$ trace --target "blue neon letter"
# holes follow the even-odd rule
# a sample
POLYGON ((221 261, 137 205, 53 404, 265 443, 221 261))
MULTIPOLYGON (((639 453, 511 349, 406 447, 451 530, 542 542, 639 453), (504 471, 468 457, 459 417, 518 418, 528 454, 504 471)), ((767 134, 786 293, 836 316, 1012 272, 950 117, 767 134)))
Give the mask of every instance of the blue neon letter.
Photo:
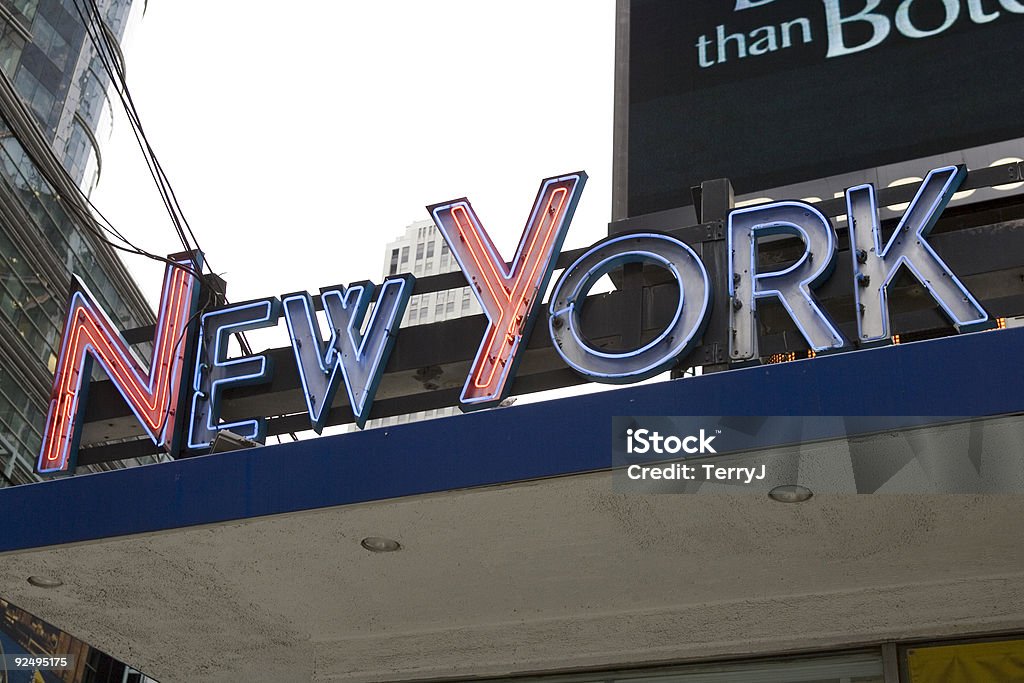
POLYGON ((780 202, 734 211, 729 215, 729 280, 731 332, 730 337, 731 361, 749 360, 758 357, 756 302, 759 298, 774 297, 779 299, 812 349, 818 351, 839 348, 845 344, 842 336, 816 302, 811 290, 827 279, 834 267, 836 248, 835 234, 830 221, 811 205, 800 202, 780 202), (776 234, 788 234, 800 237, 805 245, 805 251, 795 263, 787 268, 762 274, 757 272, 757 244, 760 237, 776 234))
POLYGON ((356 423, 361 428, 365 425, 378 386, 396 337, 399 325, 412 292, 414 279, 410 274, 387 279, 381 287, 379 296, 364 334, 360 331, 376 287, 372 282, 366 281, 343 288, 323 289, 321 296, 330 329, 329 339, 324 343, 315 316, 311 297, 305 292, 283 297, 284 311, 312 427, 317 433, 321 432, 326 422, 339 382, 343 377, 356 423))
POLYGON ((707 271, 699 258, 687 245, 669 236, 653 233, 643 233, 613 237, 598 243, 566 269, 552 293, 549 309, 549 330, 556 350, 569 366, 590 380, 605 383, 628 383, 643 380, 670 368, 700 337, 706 324, 711 303, 711 288, 707 271), (589 344, 580 330, 580 313, 588 293, 595 283, 608 272, 626 263, 655 263, 673 274, 679 286, 678 303, 673 319, 660 335, 642 347, 628 352, 611 353, 600 351, 589 344))
POLYGON ((231 306, 203 314, 193 384, 193 394, 188 443, 189 449, 201 449, 210 447, 218 431, 229 430, 243 437, 262 442, 266 433, 266 422, 264 418, 221 423, 221 400, 225 388, 262 383, 268 381, 272 374, 272 363, 265 355, 256 355, 228 360, 228 342, 232 334, 259 328, 275 326, 280 316, 280 301, 275 297, 231 306))
POLYGON ((960 165, 934 169, 928 174, 892 236, 883 249, 874 187, 869 184, 851 188, 846 191, 853 265, 855 301, 858 311, 858 335, 862 343, 887 339, 892 336, 888 309, 887 288, 903 264, 939 304, 958 331, 974 329, 989 321, 987 313, 930 246, 926 238, 947 204, 966 176, 966 169, 960 165))

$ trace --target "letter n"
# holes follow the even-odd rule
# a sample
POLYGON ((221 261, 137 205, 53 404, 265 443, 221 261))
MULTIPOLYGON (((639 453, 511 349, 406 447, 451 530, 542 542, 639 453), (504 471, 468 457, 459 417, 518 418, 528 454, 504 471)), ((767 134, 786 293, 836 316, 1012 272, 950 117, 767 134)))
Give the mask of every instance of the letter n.
MULTIPOLYGON (((187 345, 186 335, 198 301, 199 284, 196 277, 186 264, 194 263, 189 253, 171 256, 165 272, 151 360, 148 371, 80 278, 72 276, 72 289, 39 458, 36 467, 37 473, 57 473, 73 469, 82 429, 82 419, 94 361, 98 362, 154 442, 168 450, 172 449, 178 413, 187 345)), ((202 264, 202 256, 197 251, 195 260, 202 264)))

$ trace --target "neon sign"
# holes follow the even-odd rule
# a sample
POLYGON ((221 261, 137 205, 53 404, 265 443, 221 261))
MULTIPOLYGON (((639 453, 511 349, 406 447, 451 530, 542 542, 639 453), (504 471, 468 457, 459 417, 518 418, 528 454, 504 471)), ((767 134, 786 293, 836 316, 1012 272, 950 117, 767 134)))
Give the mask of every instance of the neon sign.
POLYGON ((273 370, 270 361, 263 354, 233 359, 228 359, 228 345, 231 334, 277 325, 281 304, 277 298, 268 298, 230 306, 203 315, 199 335, 200 341, 195 364, 192 387, 193 393, 189 425, 188 449, 199 449, 209 447, 218 431, 230 430, 245 438, 262 442, 266 427, 265 420, 260 418, 225 423, 220 419, 223 390, 232 386, 245 386, 267 382, 273 370))
MULTIPOLYGON (((185 450, 205 451, 221 430, 261 442, 266 435, 266 417, 221 415, 226 390, 272 381, 274 369, 267 354, 229 358, 228 341, 237 332, 286 324, 311 430, 321 433, 342 384, 357 427, 365 426, 416 280, 410 275, 389 276, 379 287, 368 281, 322 289, 319 298, 329 330, 322 332, 313 295, 301 291, 196 313, 199 284, 188 255, 177 255, 165 272, 152 358, 147 372, 101 307, 78 279, 71 296, 37 472, 54 474, 74 467, 92 361, 98 361, 155 444, 174 452, 183 433, 185 450)), ((784 201, 731 211, 727 224, 728 267, 724 301, 714 301, 714 286, 702 260, 690 246, 668 235, 650 231, 612 236, 596 243, 567 266, 553 287, 546 313, 548 332, 559 358, 588 381, 617 384, 637 382, 674 367, 701 340, 715 305, 728 306, 730 360, 740 362, 758 359, 758 303, 769 298, 779 302, 813 351, 835 351, 851 346, 817 301, 813 290, 833 275, 837 251, 836 230, 829 218, 806 202, 784 201), (622 265, 649 263, 668 271, 679 291, 669 323, 652 339, 629 351, 608 351, 592 344, 581 329, 581 312, 596 281, 622 265), (759 244, 777 234, 799 238, 804 248, 793 264, 779 270, 763 270, 758 261, 759 244)), ((488 323, 459 398, 463 411, 494 405, 507 396, 536 319, 587 177, 582 171, 542 180, 514 258, 506 265, 466 198, 427 207, 482 307, 488 323)), ((990 317, 928 243, 929 232, 966 176, 964 167, 949 166, 929 172, 891 238, 882 245, 874 187, 865 184, 846 190, 859 344, 874 343, 890 337, 887 290, 897 272, 906 265, 959 331, 982 328, 990 317)))
POLYGON ((148 371, 84 283, 77 277, 72 278, 72 289, 40 453, 36 468, 39 473, 61 472, 73 467, 82 428, 81 414, 85 404, 94 361, 99 363, 153 441, 159 446, 171 451, 178 433, 177 417, 184 366, 187 332, 197 304, 198 290, 197 279, 186 264, 202 263, 201 256, 178 255, 172 258, 165 271, 152 359, 148 371))
POLYGON ((729 272, 733 274, 728 286, 732 302, 730 313, 733 333, 730 338, 732 360, 750 360, 758 356, 757 333, 757 300, 764 298, 776 298, 781 302, 812 349, 817 352, 841 348, 846 342, 817 303, 811 291, 831 276, 837 250, 835 232, 830 221, 812 206, 801 202, 780 202, 747 209, 733 211, 728 219, 729 272), (757 264, 758 245, 761 237, 784 234, 800 237, 804 244, 804 252, 796 262, 781 271, 760 273, 757 264))
POLYGON ((459 264, 488 319, 489 323, 461 396, 462 404, 470 409, 495 405, 505 398, 518 363, 523 339, 529 336, 555 263, 587 177, 583 172, 550 179, 542 183, 511 266, 506 266, 468 201, 464 199, 427 207, 459 264))
POLYGON ((383 284, 365 334, 360 331, 376 287, 372 282, 357 283, 347 288, 334 288, 322 291, 321 298, 331 333, 326 345, 322 342, 310 295, 303 293, 286 296, 283 301, 285 314, 312 428, 318 435, 322 430, 339 383, 343 378, 357 426, 363 428, 368 417, 370 406, 398 332, 398 327, 411 296, 415 278, 409 275, 387 279, 383 284))
POLYGON ((628 383, 646 379, 666 370, 698 340, 707 322, 711 303, 712 289, 706 268, 690 247, 669 236, 649 232, 611 238, 600 243, 588 251, 567 268, 552 294, 549 317, 549 329, 556 351, 569 366, 592 381, 608 383, 628 383), (590 289, 603 275, 626 263, 653 263, 662 266, 672 274, 678 285, 678 299, 672 322, 654 339, 636 350, 614 353, 599 350, 587 342, 580 328, 580 313, 590 289))
POLYGON ((858 330, 861 343, 880 341, 892 337, 886 290, 901 266, 905 266, 932 296, 958 330, 974 329, 988 321, 988 314, 929 245, 927 236, 966 175, 966 168, 951 166, 932 170, 926 177, 891 237, 883 248, 874 186, 863 185, 848 189, 846 194, 850 228, 850 240, 855 283, 854 293, 858 311, 858 330))

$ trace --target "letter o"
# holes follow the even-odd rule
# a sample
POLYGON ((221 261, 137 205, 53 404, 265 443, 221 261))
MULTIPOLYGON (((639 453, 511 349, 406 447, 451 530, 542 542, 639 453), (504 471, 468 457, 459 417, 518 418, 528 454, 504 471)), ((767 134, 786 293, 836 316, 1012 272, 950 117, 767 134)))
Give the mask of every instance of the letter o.
POLYGON ((960 0, 941 0, 944 7, 946 19, 938 28, 931 30, 921 30, 914 26, 910 18, 910 7, 916 0, 904 0, 897 9, 895 17, 895 24, 900 33, 909 38, 916 39, 925 38, 937 35, 949 29, 959 17, 960 9, 960 0))
POLYGON ((653 376, 670 368, 680 356, 689 351, 702 334, 707 322, 711 305, 712 290, 707 270, 699 258, 689 246, 668 235, 644 232, 615 236, 599 242, 570 265, 561 276, 552 294, 549 307, 549 329, 556 351, 571 368, 591 381, 615 384, 633 383, 653 376), (612 270, 629 263, 652 263, 662 266, 672 274, 679 288, 677 308, 667 328, 653 340, 635 350, 613 353, 597 350, 586 341, 580 330, 580 311, 590 290, 599 279, 612 270))

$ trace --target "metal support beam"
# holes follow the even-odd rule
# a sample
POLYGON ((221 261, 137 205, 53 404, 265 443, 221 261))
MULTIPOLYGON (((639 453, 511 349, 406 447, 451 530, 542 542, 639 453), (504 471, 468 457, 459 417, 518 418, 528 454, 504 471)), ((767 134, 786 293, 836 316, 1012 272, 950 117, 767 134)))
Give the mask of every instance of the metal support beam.
POLYGON ((691 356, 691 361, 673 372, 673 377, 680 377, 691 366, 701 365, 705 373, 716 372, 728 369, 727 355, 729 343, 728 334, 729 326, 727 285, 728 271, 728 255, 725 228, 729 213, 734 208, 734 192, 730 181, 725 178, 701 183, 700 221, 706 228, 706 234, 700 245, 701 258, 708 271, 713 288, 713 305, 709 322, 702 343, 702 354, 691 356))

